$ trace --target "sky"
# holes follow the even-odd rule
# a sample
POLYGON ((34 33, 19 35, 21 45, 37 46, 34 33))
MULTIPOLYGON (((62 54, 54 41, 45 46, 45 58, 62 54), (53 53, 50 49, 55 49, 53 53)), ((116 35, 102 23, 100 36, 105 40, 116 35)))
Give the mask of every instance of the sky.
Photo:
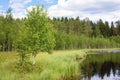
POLYGON ((96 21, 100 19, 102 19, 104 21, 114 21, 114 22, 120 19, 120 0, 0 0, 0 14, 4 14, 9 7, 13 8, 12 9, 13 17, 16 18, 22 18, 26 16, 26 9, 28 9, 32 8, 32 6, 38 5, 42 5, 42 4, 44 5, 46 10, 48 11, 48 15, 50 18, 57 17, 67 17, 71 18, 71 17, 75 18, 79 16, 80 19, 85 19, 86 17, 90 19, 91 20, 96 21))

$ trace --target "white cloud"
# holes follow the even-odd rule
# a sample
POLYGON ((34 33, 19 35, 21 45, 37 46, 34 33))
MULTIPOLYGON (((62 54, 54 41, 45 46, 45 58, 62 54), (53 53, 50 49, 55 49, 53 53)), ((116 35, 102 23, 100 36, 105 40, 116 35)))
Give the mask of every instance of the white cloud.
POLYGON ((83 18, 88 17, 92 20, 97 20, 101 18, 101 19, 110 21, 114 21, 119 19, 120 17, 120 0, 58 0, 58 3, 55 5, 53 5, 48 8, 49 16, 52 17, 60 17, 64 16, 69 17, 76 17, 78 16, 83 19, 83 18))
POLYGON ((16 18, 20 18, 25 17, 26 12, 25 5, 32 1, 33 0, 10 0, 9 5, 13 10, 13 17, 16 18))

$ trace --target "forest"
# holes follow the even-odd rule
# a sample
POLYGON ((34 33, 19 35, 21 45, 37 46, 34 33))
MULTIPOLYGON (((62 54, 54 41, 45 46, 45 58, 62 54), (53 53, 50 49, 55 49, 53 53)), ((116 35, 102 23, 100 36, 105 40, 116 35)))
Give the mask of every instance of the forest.
MULTIPOLYGON (((55 43, 54 51, 55 50, 61 50, 76 49, 80 49, 97 48, 116 48, 120 47, 120 21, 112 22, 104 21, 101 19, 95 22, 90 20, 89 19, 89 18, 82 19, 82 21, 79 17, 75 18, 72 18, 62 17, 60 18, 49 18, 49 21, 52 25, 54 29, 55 43)), ((12 51, 16 50, 17 45, 16 41, 18 40, 19 36, 21 36, 25 30, 26 26, 26 20, 28 19, 24 18, 21 19, 17 18, 18 19, 13 18, 12 14, 12 10, 10 9, 9 9, 6 11, 6 15, 0 15, 0 51, 12 51)), ((36 23, 40 24, 41 22, 39 21, 36 23)), ((34 21, 33 22, 34 24, 34 21)))

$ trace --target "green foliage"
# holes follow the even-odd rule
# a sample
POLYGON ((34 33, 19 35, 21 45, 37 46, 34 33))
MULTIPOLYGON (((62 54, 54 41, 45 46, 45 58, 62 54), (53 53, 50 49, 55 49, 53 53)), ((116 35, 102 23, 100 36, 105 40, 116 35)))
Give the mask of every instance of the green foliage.
POLYGON ((84 24, 83 31, 84 35, 88 36, 86 37, 91 37, 92 30, 92 26, 91 26, 89 18, 86 18, 84 24))
MULTIPOLYGON (((28 30, 25 26, 21 26, 19 29, 19 33, 18 34, 19 36, 15 39, 14 44, 15 49, 18 53, 19 59, 18 65, 19 69, 21 67, 22 69, 26 67, 23 66, 27 65, 27 62, 29 62, 29 54, 30 56, 29 52, 30 54, 30 49, 28 44, 28 40, 29 42, 27 35, 28 37, 28 30), (20 66, 20 67, 19 67, 19 66, 20 66)), ((24 70, 23 69, 23 71, 24 71, 24 70)))
POLYGON ((27 69, 24 67, 27 66, 27 62, 29 61, 29 57, 30 53, 32 53, 34 57, 34 61, 35 61, 35 57, 38 52, 41 51, 45 51, 50 53, 51 51, 54 47, 55 43, 54 34, 54 30, 50 21, 48 17, 47 16, 46 10, 45 12, 43 5, 42 7, 38 6, 36 6, 36 7, 31 10, 33 11, 28 11, 27 17, 23 22, 24 25, 21 26, 18 34, 19 35, 15 42, 14 42, 16 49, 19 53, 20 59, 20 64, 23 68, 27 69))
POLYGON ((14 40, 15 36, 16 38, 17 32, 18 30, 16 29, 18 29, 16 25, 15 26, 15 21, 12 16, 11 12, 12 11, 8 9, 8 11, 6 15, 4 16, 6 17, 1 16, 0 19, 1 20, 0 23, 0 30, 1 30, 0 34, 1 40, 0 39, 1 47, 1 51, 11 51, 12 49, 13 44, 12 44, 14 40))
POLYGON ((119 45, 120 41, 120 36, 112 36, 111 38, 110 36, 111 45, 114 47, 120 47, 120 43, 119 45))
POLYGON ((55 43, 54 34, 54 30, 51 23, 50 22, 49 18, 47 16, 46 10, 45 12, 43 5, 42 7, 38 6, 35 7, 37 8, 33 8, 32 11, 28 11, 28 13, 26 21, 26 26, 29 30, 28 34, 29 34, 28 38, 29 40, 28 45, 29 43, 29 48, 31 49, 32 53, 36 52, 37 53, 39 51, 45 51, 50 52, 50 49, 51 51, 54 47, 55 43))
POLYGON ((117 21, 116 24, 117 29, 116 27, 117 31, 116 29, 117 32, 117 36, 118 34, 120 37, 120 21, 117 21))
POLYGON ((56 44, 55 49, 59 49, 57 50, 62 49, 64 50, 65 49, 66 41, 65 42, 66 38, 65 39, 66 35, 64 32, 59 32, 58 30, 55 34, 56 43, 57 45, 56 44))
POLYGON ((18 51, 18 45, 21 50, 23 49, 23 53, 25 50, 29 52, 29 53, 33 53, 35 55, 40 51, 46 51, 50 53, 52 49, 58 49, 56 50, 65 49, 71 49, 90 48, 101 48, 119 47, 120 43, 114 39, 114 37, 119 36, 120 30, 120 21, 117 21, 115 25, 112 21, 111 23, 111 27, 108 22, 109 21, 102 21, 102 19, 99 20, 95 23, 91 21, 87 18, 83 20, 80 20, 79 17, 75 18, 66 18, 68 17, 56 18, 50 19, 47 15, 47 11, 45 11, 43 6, 36 6, 30 11, 28 11, 27 17, 22 19, 15 19, 12 17, 11 8, 8 9, 6 14, 5 16, 1 15, 0 18, 0 51, 12 51, 17 49, 18 51), (97 44, 99 43, 99 40, 101 44, 97 44), (111 39, 110 41, 107 39, 111 39), (22 47, 24 48, 20 48, 20 46, 22 47), (103 36, 102 37, 102 38, 99 37, 103 36), (94 40, 96 41, 91 41, 94 40))
MULTIPOLYGON (((55 36, 56 40, 56 44, 55 49, 59 50, 60 49, 72 49, 89 48, 109 48, 118 47, 120 44, 117 40, 111 38, 114 38, 111 36, 117 36, 119 28, 119 22, 118 20, 117 25, 118 27, 116 28, 115 29, 113 22, 111 24, 111 28, 108 22, 107 21, 103 22, 101 19, 95 23, 94 23, 87 18, 83 20, 80 20, 78 16, 76 19, 72 18, 67 18, 61 17, 63 18, 53 18, 53 21, 52 19, 54 26, 54 27, 57 31, 55 32, 57 32, 55 36)), ((118 39, 120 39, 119 36, 118 39)))
MULTIPOLYGON (((15 67, 14 67, 16 71, 16 72, 21 73, 27 73, 32 72, 34 68, 32 64, 30 62, 26 61, 23 61, 19 63, 16 63, 15 67)), ((24 59, 25 59, 25 58, 24 57, 24 59)))

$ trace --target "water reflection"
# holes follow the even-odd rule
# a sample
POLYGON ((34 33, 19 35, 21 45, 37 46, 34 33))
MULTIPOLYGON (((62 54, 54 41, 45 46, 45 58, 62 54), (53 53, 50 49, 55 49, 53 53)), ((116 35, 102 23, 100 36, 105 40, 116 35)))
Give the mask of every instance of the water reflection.
POLYGON ((84 75, 85 76, 81 79, 84 80, 120 80, 120 53, 111 53, 113 54, 107 53, 103 53, 105 54, 92 54, 87 56, 87 57, 83 62, 81 68, 82 72, 84 75))

